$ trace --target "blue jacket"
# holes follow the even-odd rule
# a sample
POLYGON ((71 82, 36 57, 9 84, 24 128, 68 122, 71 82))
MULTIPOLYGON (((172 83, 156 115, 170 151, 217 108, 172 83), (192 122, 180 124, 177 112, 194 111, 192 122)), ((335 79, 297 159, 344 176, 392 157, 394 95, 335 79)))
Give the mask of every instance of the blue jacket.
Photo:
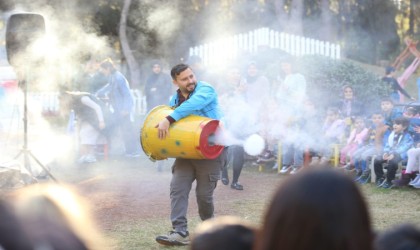
POLYGON ((393 145, 394 143, 394 139, 395 133, 393 130, 389 136, 386 144, 384 148, 384 153, 394 153, 394 152, 399 154, 403 160, 407 160, 407 152, 413 145, 413 140, 411 136, 408 132, 404 132, 397 145, 393 145))
POLYGON ((202 81, 198 81, 196 86, 193 92, 188 99, 184 101, 181 105, 177 104, 179 103, 178 93, 174 94, 171 99, 169 105, 177 108, 169 115, 176 121, 177 121, 191 114, 210 118, 220 120, 222 116, 220 106, 219 106, 217 94, 215 90, 211 85, 207 83, 202 81))
POLYGON ((118 71, 116 71, 109 76, 109 83, 98 91, 96 94, 97 96, 101 97, 104 95, 108 95, 111 104, 116 114, 119 114, 124 111, 130 113, 134 106, 134 100, 131 94, 128 82, 126 78, 118 71))

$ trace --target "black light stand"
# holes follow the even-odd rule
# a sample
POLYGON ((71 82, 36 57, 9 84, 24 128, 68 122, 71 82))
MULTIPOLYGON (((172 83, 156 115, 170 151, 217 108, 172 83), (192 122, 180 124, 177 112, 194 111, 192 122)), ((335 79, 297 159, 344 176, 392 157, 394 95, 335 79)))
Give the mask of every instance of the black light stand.
POLYGON ((24 166, 33 178, 33 173, 30 164, 30 157, 44 170, 51 179, 57 182, 56 178, 49 171, 33 154, 28 147, 28 138, 27 97, 27 91, 29 82, 28 79, 29 74, 28 69, 31 65, 35 65, 35 62, 28 58, 28 54, 27 50, 34 41, 42 35, 45 34, 45 23, 42 15, 34 13, 17 13, 10 16, 7 23, 6 38, 6 45, 8 60, 9 62, 17 71, 19 86, 23 91, 24 96, 23 100, 24 118, 23 116, 24 130, 24 146, 14 159, 16 159, 23 154, 24 160, 24 166), (23 67, 24 72, 20 72, 16 69, 22 70, 23 67))
POLYGON ((29 173, 33 176, 33 173, 30 164, 29 156, 30 157, 47 173, 47 174, 50 178, 56 182, 58 182, 57 180, 51 173, 34 155, 29 149, 28 144, 28 133, 27 104, 27 84, 26 80, 19 80, 19 87, 20 85, 23 91, 23 108, 24 114, 23 118, 24 132, 23 136, 24 140, 24 143, 22 148, 19 153, 18 153, 14 159, 16 159, 21 155, 23 155, 24 161, 24 166, 29 173))

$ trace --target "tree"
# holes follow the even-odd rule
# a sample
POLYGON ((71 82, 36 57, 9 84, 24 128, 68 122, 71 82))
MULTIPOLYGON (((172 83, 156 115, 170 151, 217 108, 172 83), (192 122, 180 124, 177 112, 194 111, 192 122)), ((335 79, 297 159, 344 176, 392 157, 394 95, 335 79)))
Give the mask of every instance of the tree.
POLYGON ((126 32, 127 28, 127 21, 131 3, 131 0, 124 0, 123 10, 122 8, 120 23, 119 28, 119 36, 123 53, 125 58, 126 58, 128 65, 130 74, 129 75, 130 82, 132 87, 134 86, 138 87, 140 85, 139 83, 140 75, 139 66, 136 59, 133 54, 128 41, 126 32))

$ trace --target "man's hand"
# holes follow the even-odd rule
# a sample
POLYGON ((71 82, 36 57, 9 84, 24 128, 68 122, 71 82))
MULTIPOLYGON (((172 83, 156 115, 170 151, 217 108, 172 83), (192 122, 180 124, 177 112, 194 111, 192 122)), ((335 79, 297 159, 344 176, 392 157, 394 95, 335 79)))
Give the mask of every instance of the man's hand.
POLYGON ((169 128, 170 124, 169 120, 165 118, 166 119, 161 120, 157 126, 156 124, 156 128, 158 128, 158 138, 161 139, 165 139, 168 135, 169 137, 169 128))

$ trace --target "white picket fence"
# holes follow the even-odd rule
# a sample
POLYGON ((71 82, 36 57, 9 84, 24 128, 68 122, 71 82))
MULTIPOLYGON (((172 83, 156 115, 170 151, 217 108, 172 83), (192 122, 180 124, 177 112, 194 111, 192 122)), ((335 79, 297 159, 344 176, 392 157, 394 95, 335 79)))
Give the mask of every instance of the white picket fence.
POLYGON ((203 64, 208 66, 227 61, 231 61, 237 58, 243 53, 249 53, 254 54, 262 47, 280 49, 295 56, 310 55, 321 55, 336 59, 340 59, 340 45, 326 41, 315 40, 315 39, 288 34, 272 30, 268 28, 262 28, 251 31, 223 38, 213 42, 196 46, 189 49, 189 56, 199 56, 202 60, 203 64))

